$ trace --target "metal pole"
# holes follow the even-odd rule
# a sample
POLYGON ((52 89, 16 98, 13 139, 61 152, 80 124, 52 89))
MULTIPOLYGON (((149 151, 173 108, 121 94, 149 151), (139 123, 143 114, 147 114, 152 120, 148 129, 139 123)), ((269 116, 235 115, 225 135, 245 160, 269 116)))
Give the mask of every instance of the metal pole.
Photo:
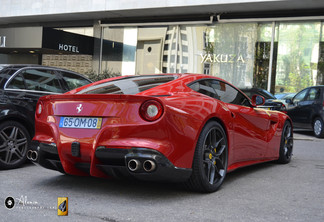
POLYGON ((270 54, 269 63, 269 67, 268 82, 267 89, 270 93, 271 85, 272 73, 273 57, 274 46, 275 34, 276 34, 275 31, 275 22, 272 22, 272 36, 271 43, 270 54))

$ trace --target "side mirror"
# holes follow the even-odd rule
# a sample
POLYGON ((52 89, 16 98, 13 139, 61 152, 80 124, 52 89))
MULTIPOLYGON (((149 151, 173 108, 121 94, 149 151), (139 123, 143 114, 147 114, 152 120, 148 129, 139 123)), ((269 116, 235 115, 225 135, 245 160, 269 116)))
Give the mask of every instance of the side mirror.
POLYGON ((287 99, 284 101, 288 104, 293 104, 292 99, 287 99))
POLYGON ((264 97, 257 95, 253 95, 252 98, 252 106, 254 106, 254 107, 259 105, 263 105, 265 102, 265 101, 264 97))

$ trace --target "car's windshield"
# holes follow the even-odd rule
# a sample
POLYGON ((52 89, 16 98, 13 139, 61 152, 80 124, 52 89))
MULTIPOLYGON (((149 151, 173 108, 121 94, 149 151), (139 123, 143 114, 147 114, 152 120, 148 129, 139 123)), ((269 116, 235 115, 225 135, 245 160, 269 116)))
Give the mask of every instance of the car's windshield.
POLYGON ((157 75, 151 76, 139 76, 127 77, 91 86, 78 92, 77 94, 124 94, 133 95, 163 84, 173 80, 177 78, 177 76, 169 75, 157 75))

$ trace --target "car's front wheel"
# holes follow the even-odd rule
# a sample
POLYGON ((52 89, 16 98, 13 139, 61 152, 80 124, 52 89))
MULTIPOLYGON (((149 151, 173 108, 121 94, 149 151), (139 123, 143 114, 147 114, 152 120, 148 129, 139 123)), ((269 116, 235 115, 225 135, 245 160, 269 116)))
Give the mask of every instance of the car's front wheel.
POLYGON ((193 161, 192 170, 192 174, 190 178, 186 184, 189 189, 201 192, 214 192, 219 189, 226 175, 227 168, 228 162, 228 148, 227 137, 225 132, 223 128, 219 123, 215 121, 211 121, 206 124, 203 129, 200 135, 197 143, 193 161))
POLYGON ((319 138, 324 138, 324 125, 323 121, 320 117, 316 117, 318 118, 315 118, 313 125, 313 127, 314 135, 319 138))
POLYGON ((23 164, 26 160, 26 156, 28 147, 30 143, 30 137, 28 132, 25 127, 21 124, 15 121, 7 121, 0 124, 0 169, 11 169, 16 168, 23 164))

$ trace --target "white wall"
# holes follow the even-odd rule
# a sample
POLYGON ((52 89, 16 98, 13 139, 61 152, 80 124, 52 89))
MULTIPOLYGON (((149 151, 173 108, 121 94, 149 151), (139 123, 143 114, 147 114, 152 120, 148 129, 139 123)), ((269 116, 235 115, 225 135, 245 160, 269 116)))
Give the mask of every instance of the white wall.
POLYGON ((217 0, 219 1, 211 0, 172 0, 174 1, 166 0, 153 1, 151 0, 0 0, 0 19, 3 17, 37 15, 54 14, 78 12, 112 11, 120 10, 137 9, 157 8, 190 6, 211 5, 250 3, 265 2, 278 2, 278 0, 217 0))

